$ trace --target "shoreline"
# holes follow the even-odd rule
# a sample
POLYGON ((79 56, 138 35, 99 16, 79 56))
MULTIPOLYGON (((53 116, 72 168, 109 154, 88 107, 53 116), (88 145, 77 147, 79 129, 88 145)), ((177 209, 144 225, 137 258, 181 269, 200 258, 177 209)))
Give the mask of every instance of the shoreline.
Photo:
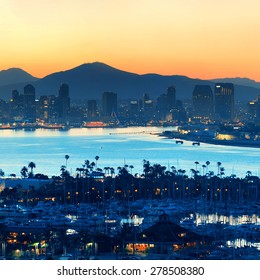
POLYGON ((161 137, 164 137, 170 139, 187 141, 199 143, 209 144, 223 146, 245 147, 252 148, 260 148, 260 141, 255 141, 248 143, 247 140, 243 141, 244 140, 224 140, 210 139, 206 139, 195 137, 186 137, 181 135, 177 136, 166 135, 162 133, 158 135, 161 137))

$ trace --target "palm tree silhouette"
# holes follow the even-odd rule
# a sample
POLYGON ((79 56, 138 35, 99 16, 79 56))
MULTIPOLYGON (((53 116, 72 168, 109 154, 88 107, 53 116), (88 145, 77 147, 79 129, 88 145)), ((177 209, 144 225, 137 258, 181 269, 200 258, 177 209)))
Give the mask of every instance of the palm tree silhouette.
POLYGON ((218 175, 219 177, 220 173, 220 167, 222 163, 221 162, 217 162, 218 172, 217 176, 218 175))
POLYGON ((205 168, 208 167, 204 164, 202 165, 203 171, 203 177, 205 174, 205 168))
POLYGON ((135 166, 131 165, 129 167, 131 171, 131 175, 132 174, 132 170, 134 167, 135 166))
POLYGON ((30 162, 28 165, 28 167, 32 170, 30 172, 33 176, 33 169, 36 168, 36 164, 34 162, 30 162))
POLYGON ((95 156, 96 164, 96 169, 97 167, 97 161, 99 160, 99 156, 95 156))
POLYGON ((0 170, 0 177, 3 177, 5 174, 3 170, 1 168, 0 170))
POLYGON ((199 163, 197 160, 196 162, 194 162, 196 166, 196 170, 197 172, 197 167, 199 163))
POLYGON ((25 166, 23 166, 20 172, 22 177, 25 178, 28 176, 28 168, 25 166))
POLYGON ((67 168, 67 162, 69 158, 69 155, 65 155, 66 165, 66 170, 67 168))
POLYGON ((206 173, 208 173, 208 166, 210 165, 210 161, 206 161, 206 173))

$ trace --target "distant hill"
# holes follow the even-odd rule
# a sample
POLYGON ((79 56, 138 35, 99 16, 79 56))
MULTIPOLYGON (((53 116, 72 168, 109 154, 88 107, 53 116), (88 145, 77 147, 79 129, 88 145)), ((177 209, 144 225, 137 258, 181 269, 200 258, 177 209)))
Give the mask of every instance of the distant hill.
POLYGON ((39 80, 23 70, 19 68, 11 68, 9 69, 0 71, 0 86, 12 85, 13 84, 29 82, 33 82, 37 80, 39 80))
POLYGON ((210 81, 216 82, 233 83, 237 85, 239 85, 251 87, 258 88, 260 89, 260 82, 257 82, 251 79, 245 78, 222 78, 217 79, 214 79, 210 81))
MULTIPOLYGON (((195 85, 200 84, 209 85, 214 88, 214 81, 210 81, 197 79, 192 79, 188 77, 176 75, 170 76, 166 76, 155 74, 150 74, 140 75, 119 70, 102 63, 96 62, 81 65, 75 68, 69 70, 51 74, 41 79, 35 80, 31 83, 35 86, 37 95, 48 95, 52 94, 57 95, 61 83, 67 83, 70 87, 70 95, 73 100, 88 99, 101 99, 103 91, 113 91, 117 93, 119 99, 141 98, 144 93, 148 93, 152 99, 166 92, 167 88, 173 84, 176 88, 177 99, 190 99, 195 85)), ((255 98, 259 93, 259 89, 252 86, 239 85, 235 85, 236 94, 235 92, 236 99, 243 101, 247 101, 255 98)), ((28 82, 17 82, 14 84, 0 86, 0 98, 10 99, 12 89, 17 89, 22 93, 24 85, 28 82)))

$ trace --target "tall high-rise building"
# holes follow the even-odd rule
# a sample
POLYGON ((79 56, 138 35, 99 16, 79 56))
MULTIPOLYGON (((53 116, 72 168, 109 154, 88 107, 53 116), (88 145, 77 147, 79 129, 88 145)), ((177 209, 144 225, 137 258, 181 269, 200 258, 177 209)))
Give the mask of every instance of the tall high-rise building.
POLYGON ((104 92, 102 96, 103 108, 103 116, 107 117, 111 116, 115 113, 117 113, 117 93, 111 92, 104 92))
POLYGON ((168 86, 167 92, 168 102, 168 106, 170 110, 174 108, 175 108, 176 102, 176 90, 174 86, 170 86, 169 88, 168 86))
POLYGON ((234 116, 234 85, 231 83, 216 83, 215 86, 215 113, 217 117, 223 120, 233 120, 234 116))
POLYGON ((58 97, 58 114, 59 118, 63 121, 66 121, 69 115, 70 107, 69 87, 67 84, 66 84, 62 84, 60 87, 58 97))
POLYGON ((130 103, 130 116, 133 117, 138 117, 139 115, 139 104, 138 100, 131 100, 130 103))
POLYGON ((97 116, 97 101, 95 100, 88 100, 88 118, 91 119, 96 118, 97 116))
POLYGON ((24 109, 23 99, 23 95, 18 92, 17 90, 13 90, 12 93, 12 97, 10 101, 10 117, 15 121, 19 121, 23 120, 24 112, 23 107, 24 109))
POLYGON ((24 116, 24 120, 28 122, 35 122, 36 120, 36 103, 35 99, 36 97, 35 92, 35 88, 31 85, 29 84, 24 87, 23 104, 24 116))
POLYGON ((172 111, 175 107, 176 103, 176 91, 174 86, 170 86, 169 88, 168 86, 167 93, 165 94, 161 94, 157 99, 157 117, 161 120, 170 120, 172 117, 172 111))
POLYGON ((193 92, 192 96, 193 116, 194 119, 202 120, 209 119, 213 116, 214 109, 213 96, 212 90, 210 86, 208 85, 196 85, 193 92))
POLYGON ((157 108, 156 106, 157 112, 157 116, 159 120, 166 120, 167 114, 169 114, 170 110, 169 101, 168 95, 166 94, 161 94, 157 99, 157 108))
POLYGON ((57 121, 57 114, 58 116, 57 110, 58 106, 57 105, 57 97, 53 95, 49 95, 51 96, 41 96, 38 102, 38 115, 40 119, 45 121, 49 123, 53 123, 57 121))

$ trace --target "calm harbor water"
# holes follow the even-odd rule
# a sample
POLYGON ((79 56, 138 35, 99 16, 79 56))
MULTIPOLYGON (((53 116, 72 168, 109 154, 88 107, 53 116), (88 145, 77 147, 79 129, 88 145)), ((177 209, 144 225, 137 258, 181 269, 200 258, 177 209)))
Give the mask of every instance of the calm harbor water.
MULTIPOLYGON (((112 167, 116 170, 118 166, 130 165, 134 166, 133 173, 142 173, 142 163, 144 159, 149 160, 151 164, 158 163, 169 167, 174 166, 178 169, 185 169, 187 175, 190 175, 190 169, 195 167, 194 161, 199 161, 198 170, 203 173, 202 166, 206 161, 210 161, 209 169, 217 175, 217 162, 221 162, 225 170, 225 175, 235 174, 239 177, 244 177, 247 171, 251 171, 253 175, 260 175, 260 152, 259 148, 237 147, 214 145, 201 143, 201 146, 193 146, 191 142, 185 140, 183 145, 174 144, 176 140, 159 137, 153 133, 164 131, 166 128, 155 127, 131 127, 127 128, 77 128, 64 131, 38 129, 34 131, 14 130, 0 130, 0 168, 4 171, 6 176, 14 172, 19 177, 21 168, 32 161, 36 163, 35 173, 43 173, 51 176, 60 174, 60 169, 61 165, 65 165, 65 159, 64 157, 67 153, 70 157, 68 161, 68 169, 72 174, 76 174, 76 167, 82 167, 85 160, 95 161, 95 156, 100 156, 97 164, 99 168, 112 167)), ((167 128, 169 130, 175 128, 167 128)))

